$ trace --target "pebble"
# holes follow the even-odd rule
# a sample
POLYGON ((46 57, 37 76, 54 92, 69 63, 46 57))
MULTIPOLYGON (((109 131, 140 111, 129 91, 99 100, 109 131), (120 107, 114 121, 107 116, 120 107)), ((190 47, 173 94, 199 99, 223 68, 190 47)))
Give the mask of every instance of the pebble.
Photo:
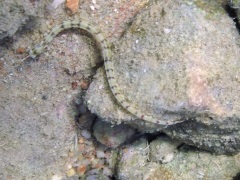
POLYGON ((70 9, 71 14, 74 14, 78 11, 79 7, 79 0, 66 0, 66 7, 69 11, 70 9))
POLYGON ((83 114, 87 112, 87 107, 83 104, 82 104, 79 109, 80 113, 83 114))
POLYGON ((85 80, 83 80, 80 85, 81 89, 85 90, 88 89, 89 86, 89 82, 85 80))
POLYGON ((48 9, 55 8, 56 8, 66 0, 55 0, 49 5, 48 9))
POLYGON ((107 168, 109 167, 104 167, 103 172, 104 175, 108 176, 112 176, 113 174, 111 170, 112 169, 107 168))
POLYGON ((60 175, 53 175, 51 179, 54 180, 62 180, 64 178, 60 175))
POLYGON ((91 138, 91 133, 90 132, 86 130, 82 130, 81 134, 84 138, 89 139, 91 138))
POLYGON ((96 8, 92 5, 90 5, 90 8, 93 12, 95 9, 96 8))
POLYGON ((67 176, 70 177, 76 175, 76 171, 72 168, 73 169, 69 169, 67 172, 67 176))
POLYGON ((156 162, 160 162, 164 164, 167 163, 171 162, 174 158, 174 155, 177 149, 177 148, 181 143, 180 141, 176 140, 173 139, 166 136, 162 136, 164 137, 159 137, 151 142, 150 145, 150 153, 151 161, 156 162))
POLYGON ((22 54, 26 52, 26 51, 23 47, 19 47, 16 51, 18 54, 22 54))
POLYGON ((87 169, 87 166, 86 165, 82 165, 78 167, 77 166, 77 171, 79 175, 84 175, 87 169))
POLYGON ((123 124, 112 126, 112 124, 99 120, 97 120, 94 125, 93 127, 94 133, 93 133, 97 140, 101 143, 108 147, 112 148, 116 148, 118 147, 125 142, 133 137, 136 132, 135 129, 131 128, 131 127, 124 124, 123 124))
POLYGON ((78 83, 76 82, 72 82, 71 85, 72 85, 72 89, 75 90, 77 89, 78 85, 78 83))
POLYGON ((105 153, 102 151, 96 151, 97 158, 104 158, 105 157, 105 153))

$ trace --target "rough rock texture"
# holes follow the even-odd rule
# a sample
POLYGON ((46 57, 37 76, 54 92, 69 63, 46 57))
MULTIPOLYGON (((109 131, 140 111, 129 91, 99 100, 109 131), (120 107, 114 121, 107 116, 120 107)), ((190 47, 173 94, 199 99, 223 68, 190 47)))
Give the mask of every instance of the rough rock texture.
POLYGON ((32 18, 32 19, 40 14, 43 14, 44 2, 42 1, 37 1, 11 0, 1 0, 0 3, 0 41, 6 37, 11 37, 18 29, 24 25, 32 18))
MULTIPOLYGON (((106 179, 111 177, 116 171, 124 177, 136 177, 132 174, 143 175, 148 178, 172 178, 174 173, 170 174, 170 170, 165 167, 161 168, 159 163, 149 162, 150 154, 147 141, 143 139, 143 144, 128 144, 130 148, 125 148, 118 154, 118 149, 112 150, 94 142, 93 137, 86 139, 81 136, 82 128, 91 132, 91 124, 95 118, 90 113, 78 118, 80 113, 87 112, 80 98, 84 91, 79 85, 93 73, 92 67, 98 62, 98 53, 91 38, 84 36, 78 31, 70 30, 60 33, 39 57, 37 62, 27 63, 19 73, 12 65, 27 54, 17 54, 23 50, 27 51, 43 39, 43 34, 49 32, 50 28, 60 23, 64 20, 81 16, 84 10, 88 21, 100 27, 107 36, 110 42, 117 41, 120 35, 129 24, 129 19, 135 16, 148 0, 133 0, 111 1, 97 0, 99 1, 84 1, 80 6, 81 11, 77 12, 74 16, 69 17, 64 9, 64 3, 56 8, 49 8, 48 13, 32 13, 40 18, 35 19, 38 23, 29 31, 23 31, 14 35, 11 42, 0 45, 0 144, 0 179, 14 180, 23 179, 30 180, 34 179, 43 180, 49 179, 56 180, 66 180, 86 177, 90 179, 102 177, 106 179), (120 157, 131 158, 131 154, 121 155, 121 154, 131 152, 136 155, 134 161, 128 161, 124 169, 127 174, 121 173, 124 162, 119 162, 120 157), (79 119, 80 128, 78 140, 76 134, 76 125, 74 121, 79 119), (128 167, 139 167, 142 171, 133 172, 134 168, 130 169, 128 167), (136 165, 130 166, 133 162, 136 165), (76 107, 80 107, 79 111, 76 107)), ((233 177, 239 170, 239 155, 231 157, 221 156, 216 157, 226 157, 225 166, 217 166, 220 164, 214 164, 220 171, 219 179, 228 179, 220 174, 226 172, 227 177, 233 177)), ((204 177, 208 177, 208 171, 215 168, 204 169, 210 163, 208 157, 204 167, 195 163, 188 164, 190 168, 186 171, 194 171, 193 176, 189 175, 189 179, 196 177, 194 173, 203 174, 201 169, 205 170, 204 177)), ((30 0, 24 2, 24 10, 36 12, 35 8, 42 10, 38 3, 49 1, 30 0)), ((99 105, 109 114, 115 119, 117 113, 125 119, 125 112, 120 110, 116 112, 105 108, 104 101, 98 101, 99 105)), ((150 131, 150 125, 137 124, 141 130, 150 131)), ((110 89, 101 83, 98 90, 102 93, 104 89, 110 89)), ((178 168, 178 166, 187 163, 182 159, 174 165, 178 168)), ((23 18, 15 25, 26 24, 23 18)), ((99 70, 102 75, 98 73, 99 79, 104 77, 103 71, 99 70)), ((16 11, 11 11, 13 22, 15 17, 16 11)), ((0 1, 8 4, 14 1, 0 1)), ((89 138, 89 134, 85 132, 84 136, 89 138)), ((109 91, 110 100, 114 99, 109 91)), ((0 5, 0 9, 8 9, 0 5)), ((17 0, 13 3, 23 3, 17 0)), ((114 104, 113 109, 119 109, 114 104)), ((196 149, 195 154, 201 154, 196 149)), ((173 160, 178 159, 178 153, 173 160)), ((23 11, 20 17, 24 17, 23 11)), ((117 121, 122 122, 120 117, 117 121)), ((153 154, 153 157, 160 157, 153 154)), ((154 124, 152 129, 156 129, 154 124)), ((172 147, 169 148, 172 153, 172 147)))
POLYGON ((240 0, 230 0, 230 6, 231 4, 233 8, 239 9, 240 7, 240 0))
POLYGON ((150 149, 150 157, 151 161, 155 162, 166 163, 167 163, 173 160, 175 154, 177 150, 177 147, 181 144, 183 144, 179 141, 171 139, 168 137, 158 137, 158 138, 151 142, 149 147, 150 149))
POLYGON ((233 20, 234 21, 239 32, 240 34, 240 0, 230 0, 232 1, 227 1, 225 7, 225 8, 229 14, 231 18, 232 16, 233 20))
POLYGON ((113 125, 109 123, 107 123, 98 119, 95 123, 93 127, 93 133, 97 140, 106 146, 112 148, 116 148, 118 147, 125 142, 133 138, 133 137, 136 133, 136 130, 127 125, 122 124, 118 125, 113 125))
POLYGON ((120 2, 99 0, 100 1, 84 1, 80 6, 81 11, 79 11, 73 16, 68 16, 63 4, 59 4, 57 7, 53 6, 56 1, 61 2, 58 0, 53 0, 1 1, 0 10, 5 14, 0 16, 2 28, 5 33, 5 27, 12 27, 3 35, 12 36, 11 41, 6 43, 5 37, 0 44, 0 161, 0 179, 16 180, 23 179, 30 180, 34 179, 41 180, 66 180, 68 175, 78 174, 71 179, 79 179, 79 175, 83 176, 87 174, 88 176, 102 173, 106 176, 111 176, 115 166, 109 159, 112 154, 116 160, 117 155, 110 152, 105 152, 106 157, 102 158, 95 157, 96 150, 93 142, 93 138, 86 140, 81 136, 81 129, 85 129, 91 132, 91 126, 94 116, 90 113, 83 117, 78 118, 80 113, 86 112, 86 108, 82 106, 81 96, 87 86, 81 87, 82 82, 90 81, 89 76, 93 74, 97 62, 100 62, 99 53, 91 37, 78 30, 70 30, 60 33, 39 57, 37 62, 35 61, 24 65, 21 71, 17 71, 13 64, 19 61, 26 56, 27 51, 43 40, 43 35, 49 33, 51 28, 65 20, 81 17, 98 26, 107 34, 110 41, 116 40, 122 32, 131 18, 142 8, 147 0, 131 1, 125 0, 120 2), (24 25, 27 21, 29 11, 33 13, 34 19, 18 33, 12 35, 21 24, 24 25), (74 120, 82 121, 77 124, 82 127, 78 129, 79 143, 77 140, 77 127, 74 120), (94 3, 95 10, 94 11, 89 8, 94 3), (47 6, 43 8, 42 3, 48 3, 47 6), (14 11, 9 11, 9 7, 17 7, 12 9, 14 11), (80 148, 75 152, 77 146, 80 148), (19 8, 26 11, 19 11, 19 8), (79 155, 84 153, 84 157, 79 155), (84 163, 85 167, 81 168, 84 163))
MULTIPOLYGON (((175 157, 172 161, 165 164, 156 163, 149 160, 149 148, 147 143, 145 139, 141 139, 130 147, 127 147, 120 152, 120 161, 118 165, 117 172, 119 179, 136 179, 159 180, 157 179, 166 180, 181 180, 200 179, 223 180, 231 180, 239 172, 240 166, 239 162, 240 158, 240 153, 234 156, 230 156, 222 155, 216 156, 206 152, 193 150, 187 146, 181 148, 175 152, 175 157)), ((171 149, 170 140, 169 143, 169 148, 171 149)), ((167 147, 166 150, 165 154, 168 153, 167 147)), ((153 152, 158 153, 157 150, 153 152)), ((151 143, 148 145, 151 147, 151 143)), ((158 154, 154 155, 158 157, 158 154)))
POLYGON ((156 117, 160 117, 167 121, 175 119, 181 119, 186 121, 167 128, 155 124, 147 123, 145 124, 129 114, 116 104, 115 100, 111 94, 102 71, 99 71, 94 82, 90 86, 86 99, 90 110, 98 115, 108 121, 115 122, 124 121, 144 131, 151 131, 162 130, 171 136, 181 140, 186 143, 218 153, 236 153, 240 151, 240 101, 239 97, 240 85, 239 77, 240 71, 240 60, 239 62, 240 50, 239 35, 232 19, 228 17, 218 2, 212 2, 204 1, 204 4, 197 1, 167 1, 165 0, 153 2, 137 16, 117 46, 114 58, 116 72, 118 77, 117 81, 123 93, 134 106, 138 107, 146 114, 150 114, 156 117), (136 121, 129 121, 132 119, 136 121))
POLYGON ((24 177, 28 179, 33 176, 40 177, 37 179, 49 179, 49 174, 59 171, 58 166, 63 167, 65 162, 63 157, 67 157, 67 153, 70 148, 73 141, 73 137, 76 135, 72 121, 74 112, 68 107, 72 100, 72 97, 66 97, 66 91, 59 91, 60 87, 54 86, 57 80, 66 86, 68 80, 66 77, 61 79, 55 78, 59 75, 56 71, 54 72, 48 70, 42 71, 32 66, 32 70, 29 70, 26 76, 20 73, 14 73, 0 82, 0 95, 1 99, 0 110, 1 118, 0 129, 0 138, 1 142, 0 155, 1 159, 0 168, 0 179, 19 179, 19 177, 24 177), (34 92, 28 90, 34 88, 34 92), (4 95, 7 91, 8 96, 4 95), (45 175, 41 175, 44 171, 45 175))
POLYGON ((124 148, 120 153, 120 159, 118 163, 117 172, 118 179, 143 179, 142 177, 150 170, 146 168, 146 167, 148 159, 148 150, 149 152, 147 141, 146 139, 140 139, 140 140, 132 144, 132 146, 124 148))

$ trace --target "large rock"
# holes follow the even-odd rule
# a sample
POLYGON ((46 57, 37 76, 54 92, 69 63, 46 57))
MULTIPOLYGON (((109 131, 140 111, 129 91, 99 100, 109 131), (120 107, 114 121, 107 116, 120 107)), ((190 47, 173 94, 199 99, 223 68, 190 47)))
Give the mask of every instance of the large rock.
POLYGON ((221 154, 227 153, 228 154, 239 152, 240 148, 240 133, 239 129, 240 125, 240 99, 239 95, 240 87, 240 51, 239 34, 231 18, 230 19, 221 7, 221 3, 217 2, 199 1, 164 1, 153 2, 138 15, 124 35, 120 42, 116 46, 116 51, 113 59, 117 77, 117 81, 123 93, 132 104, 140 109, 145 114, 149 114, 164 121, 181 120, 184 122, 167 127, 151 123, 140 120, 128 113, 120 106, 118 106, 108 87, 105 76, 102 70, 99 70, 97 75, 90 87, 86 96, 86 100, 90 110, 106 120, 112 122, 125 122, 146 132, 161 130, 171 136, 181 140, 189 144, 221 154))
POLYGON ((0 43, 4 38, 13 36, 17 30, 18 30, 28 22, 28 21, 37 16, 43 16, 39 14, 43 14, 44 5, 43 1, 31 1, 17 0, 19 1, 11 0, 2 0, 0 3, 0 43))
POLYGON ((167 146, 167 139, 164 140, 164 143, 160 138, 150 143, 149 146, 145 139, 141 139, 130 146, 120 151, 119 156, 119 161, 118 165, 116 169, 117 175, 117 179, 139 179, 154 180, 158 179, 165 180, 181 180, 204 179, 218 180, 233 179, 234 176, 237 180, 240 166, 240 154, 233 156, 220 155, 218 156, 202 151, 196 151, 192 149, 188 146, 184 146, 178 150, 175 151, 174 158, 167 163, 162 163, 164 164, 153 162, 157 159, 151 159, 151 157, 159 157, 159 151, 151 150, 153 146, 157 145, 159 149, 165 149, 166 151, 162 151, 163 154, 170 153, 173 146, 170 144, 170 140, 167 146), (149 153, 151 155, 149 158, 149 153))

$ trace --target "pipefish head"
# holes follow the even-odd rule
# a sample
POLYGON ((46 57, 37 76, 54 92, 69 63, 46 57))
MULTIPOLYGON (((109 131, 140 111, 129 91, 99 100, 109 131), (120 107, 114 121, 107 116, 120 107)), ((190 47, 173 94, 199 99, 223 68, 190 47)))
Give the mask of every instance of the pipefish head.
POLYGON ((34 60, 44 49, 44 47, 41 43, 40 45, 36 45, 34 48, 29 51, 29 57, 33 58, 34 60))

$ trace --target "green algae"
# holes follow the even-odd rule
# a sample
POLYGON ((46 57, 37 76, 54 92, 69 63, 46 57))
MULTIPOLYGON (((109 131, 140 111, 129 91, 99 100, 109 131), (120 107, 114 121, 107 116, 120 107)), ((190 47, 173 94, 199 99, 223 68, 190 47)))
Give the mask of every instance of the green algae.
POLYGON ((223 7, 222 8, 223 1, 221 0, 194 0, 193 3, 200 9, 206 12, 206 14, 205 18, 210 19, 208 20, 215 19, 220 15, 226 14, 226 13, 223 7))

